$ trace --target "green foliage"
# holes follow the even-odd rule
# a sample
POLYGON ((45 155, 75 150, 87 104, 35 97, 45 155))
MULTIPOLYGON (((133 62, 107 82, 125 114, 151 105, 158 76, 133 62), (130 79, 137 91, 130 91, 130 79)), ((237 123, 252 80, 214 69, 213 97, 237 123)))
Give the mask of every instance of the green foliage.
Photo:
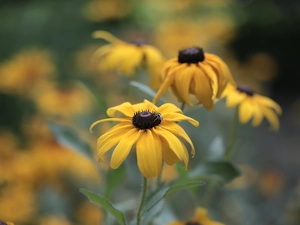
POLYGON ((90 147, 85 141, 81 139, 77 133, 70 127, 52 122, 48 121, 48 125, 53 135, 59 144, 84 155, 93 161, 95 161, 94 157, 93 156, 92 151, 90 147))
POLYGON ((172 193, 181 189, 190 188, 192 187, 204 185, 204 181, 200 181, 196 180, 198 181, 192 181, 182 182, 178 184, 173 185, 168 187, 161 186, 161 188, 159 188, 154 192, 147 198, 146 202, 142 211, 142 215, 148 212, 153 207, 166 197, 168 194, 172 193))
POLYGON ((110 201, 103 197, 95 193, 89 191, 85 189, 81 188, 80 191, 81 192, 88 197, 91 202, 98 204, 103 208, 112 214, 120 224, 125 225, 127 224, 125 218, 124 213, 114 208, 110 201))
POLYGON ((216 180, 221 183, 227 183, 229 182, 240 175, 241 173, 237 167, 233 164, 229 162, 223 161, 214 161, 212 162, 204 162, 194 169, 188 174, 188 177, 193 178, 209 177, 216 180))

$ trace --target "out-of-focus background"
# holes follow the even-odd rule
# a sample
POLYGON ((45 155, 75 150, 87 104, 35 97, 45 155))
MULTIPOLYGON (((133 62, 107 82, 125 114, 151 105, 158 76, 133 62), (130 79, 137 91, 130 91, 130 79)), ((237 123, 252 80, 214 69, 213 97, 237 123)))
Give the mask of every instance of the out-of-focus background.
MULTIPOLYGON (((160 49, 167 59, 177 56, 178 50, 190 46, 202 46, 205 51, 219 55, 228 64, 237 83, 249 84, 257 93, 270 97, 282 106, 284 114, 280 117, 281 127, 278 133, 269 132, 267 122, 256 128, 246 125, 239 125, 233 161, 244 174, 218 190, 209 209, 212 215, 223 223, 233 225, 300 225, 300 93, 299 89, 300 17, 300 2, 293 0, 214 0, 210 1, 200 0, 71 0, 0 0, 0 220, 9 221, 19 225, 89 225, 102 224, 102 213, 99 207, 89 202, 79 191, 80 186, 94 191, 100 188, 104 179, 99 172, 99 168, 91 160, 59 142, 48 126, 53 122, 68 125, 89 144, 96 155, 96 136, 109 127, 104 125, 93 134, 88 131, 90 124, 97 119, 104 118, 106 108, 129 100, 124 94, 128 88, 126 79, 113 73, 100 73, 90 62, 91 55, 99 47, 108 42, 90 37, 94 30, 107 30, 126 42, 140 38, 160 49)), ((220 157, 218 149, 226 140, 234 109, 227 109, 221 99, 212 112, 201 109, 196 112, 189 108, 187 113, 199 120, 200 126, 195 133, 187 126, 187 131, 196 145, 197 155, 190 163, 192 167, 206 159, 214 160, 220 157)), ((136 96, 135 101, 143 101, 136 96)), ((114 195, 115 200, 121 199, 114 195)))

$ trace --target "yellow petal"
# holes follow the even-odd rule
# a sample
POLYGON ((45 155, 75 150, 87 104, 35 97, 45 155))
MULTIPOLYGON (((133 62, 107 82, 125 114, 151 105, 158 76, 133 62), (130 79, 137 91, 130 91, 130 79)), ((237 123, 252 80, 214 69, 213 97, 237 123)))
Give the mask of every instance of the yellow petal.
POLYGON ((98 156, 98 160, 99 162, 102 161, 102 156, 113 147, 118 144, 119 140, 120 141, 124 134, 125 134, 134 128, 132 124, 125 124, 121 123, 119 124, 118 124, 113 127, 104 134, 98 138, 97 142, 98 156))
POLYGON ((138 65, 140 65, 143 59, 144 55, 143 49, 137 46, 133 45, 129 45, 126 49, 125 53, 121 59, 118 64, 118 67, 121 72, 125 74, 129 74, 130 75, 135 73, 135 69, 136 69, 138 65))
POLYGON ((134 104, 133 107, 135 112, 147 110, 151 112, 153 111, 158 112, 158 107, 151 102, 145 99, 142 103, 134 104))
POLYGON ((176 113, 181 113, 181 114, 183 113, 182 110, 173 104, 170 103, 166 103, 162 105, 158 108, 158 113, 159 111, 162 115, 176 113))
POLYGON ((200 63, 201 68, 209 79, 210 79, 213 93, 213 96, 211 97, 215 98, 217 95, 219 86, 218 88, 218 79, 217 75, 210 66, 206 63, 200 63))
POLYGON ((111 117, 114 117, 116 112, 116 111, 120 112, 124 115, 128 117, 133 117, 135 112, 134 109, 134 107, 130 104, 132 103, 126 102, 124 103, 123 103, 117 106, 113 107, 107 109, 107 115, 111 117))
POLYGON ((174 81, 174 74, 169 76, 164 80, 163 84, 162 84, 157 92, 155 97, 154 98, 152 102, 155 104, 156 104, 159 99, 171 85, 174 81))
POLYGON ((128 155, 132 147, 136 142, 139 138, 140 134, 138 131, 138 129, 133 129, 123 134, 121 139, 120 141, 114 150, 111 159, 111 164, 110 162, 111 168, 116 169, 121 165, 128 155))
POLYGON ((254 95, 255 100, 261 105, 267 107, 274 109, 279 115, 282 113, 282 110, 279 104, 276 103, 276 102, 269 98, 264 96, 258 95, 254 95))
POLYGON ((208 214, 206 209, 205 209, 201 207, 199 208, 198 208, 194 217, 194 218, 191 220, 200 224, 215 225, 224 225, 224 224, 211 220, 211 219, 208 214))
POLYGON ((152 46, 148 45, 144 46, 143 46, 145 50, 145 59, 146 65, 148 69, 150 72, 150 88, 151 86, 154 90, 155 89, 159 88, 160 85, 162 80, 161 76, 161 72, 163 67, 163 64, 165 60, 161 52, 152 46))
POLYGON ((157 134, 162 138, 166 140, 170 148, 176 155, 179 159, 180 160, 186 162, 188 161, 188 155, 186 155, 186 149, 184 149, 182 144, 180 140, 173 134, 170 132, 165 130, 158 126, 152 128, 156 134, 157 134))
POLYGON ((138 166, 140 170, 144 177, 149 178, 153 178, 158 176, 161 171, 162 163, 162 151, 161 146, 160 139, 155 133, 148 129, 146 130, 141 130, 139 131, 140 135, 140 137, 136 145, 137 160, 138 166))
POLYGON ((193 144, 191 140, 182 127, 181 127, 177 124, 173 122, 164 122, 162 123, 161 123, 160 127, 166 130, 167 130, 177 136, 182 137, 185 141, 189 143, 191 147, 191 153, 193 157, 195 154, 195 149, 193 144))
POLYGON ((162 151, 162 155, 163 159, 166 163, 167 164, 171 166, 178 162, 179 160, 180 162, 180 160, 174 152, 169 146, 168 142, 165 139, 161 138, 162 151))
POLYGON ((261 123, 263 119, 263 114, 260 108, 260 107, 254 99, 253 100, 253 116, 252 125, 254 126, 258 126, 260 123, 261 125, 261 123))
POLYGON ((201 103, 202 103, 206 109, 211 110, 213 109, 214 103, 212 99, 213 95, 211 85, 210 80, 203 72, 203 71, 198 70, 198 71, 194 77, 195 90, 195 94, 200 104, 201 103))
POLYGON ((193 119, 182 114, 175 113, 171 114, 171 113, 169 114, 164 114, 163 117, 163 121, 171 121, 176 122, 187 121, 189 122, 196 127, 199 126, 199 122, 193 119))
POLYGON ((269 122, 271 126, 271 129, 275 131, 278 131, 279 129, 279 120, 276 113, 273 110, 266 107, 261 106, 261 110, 264 115, 269 122))
POLYGON ((177 73, 175 80, 175 86, 178 98, 179 96, 181 100, 187 103, 190 103, 189 97, 189 93, 190 83, 191 82, 195 72, 195 68, 192 68, 192 66, 187 66, 181 73, 177 73))
POLYGON ((235 90, 230 93, 228 92, 226 95, 226 106, 229 108, 233 107, 243 102, 247 97, 248 96, 244 93, 241 93, 236 90, 235 90))
POLYGON ((253 114, 253 106, 251 104, 251 100, 249 100, 249 98, 245 99, 239 106, 239 112, 240 122, 243 123, 243 124, 248 122, 252 116, 253 114))
POLYGON ((128 122, 128 119, 124 118, 108 118, 100 120, 94 122, 90 127, 90 132, 92 132, 93 127, 100 123, 105 122, 111 121, 124 122, 128 122))
POLYGON ((92 37, 95 38, 100 38, 112 43, 126 43, 116 37, 110 33, 106 31, 100 30, 97 31, 95 31, 92 33, 92 37))

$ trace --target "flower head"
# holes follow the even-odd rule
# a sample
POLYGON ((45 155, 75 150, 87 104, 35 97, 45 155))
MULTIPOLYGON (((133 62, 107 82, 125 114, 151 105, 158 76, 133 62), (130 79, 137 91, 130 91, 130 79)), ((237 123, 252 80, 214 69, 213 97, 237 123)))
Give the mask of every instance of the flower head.
POLYGON ((145 66, 149 70, 150 74, 150 86, 155 89, 159 87, 160 81, 160 73, 163 64, 165 60, 163 56, 159 50, 152 46, 147 44, 141 40, 137 40, 131 43, 125 42, 117 38, 111 34, 105 31, 95 31, 92 35, 96 38, 101 38, 111 43, 107 45, 100 47, 94 54, 92 59, 97 60, 99 70, 104 71, 115 70, 119 72, 129 76, 134 75, 135 71, 138 66, 145 66))
POLYGON ((189 98, 189 94, 195 95, 200 104, 203 104, 208 110, 212 110, 214 105, 214 99, 219 98, 228 82, 234 82, 228 67, 218 56, 204 52, 202 48, 194 47, 181 50, 177 58, 173 58, 166 62, 162 71, 163 82, 153 101, 155 104, 169 86, 175 95, 176 95, 179 101, 192 105, 192 104, 189 98))
POLYGON ((260 125, 264 117, 268 120, 270 124, 272 129, 277 131, 279 128, 279 122, 278 117, 282 112, 281 107, 275 102, 269 98, 259 95, 254 92, 250 86, 246 85, 240 85, 236 86, 228 84, 226 88, 223 93, 226 98, 226 103, 227 107, 233 107, 239 105, 239 119, 242 124, 247 123, 252 117, 252 125, 256 126, 260 125))
POLYGON ((169 166, 179 161, 183 161, 185 168, 187 168, 189 157, 188 152, 184 144, 179 138, 181 138, 190 144, 191 148, 191 154, 195 155, 195 149, 190 139, 186 133, 177 123, 178 122, 186 120, 195 126, 200 125, 197 121, 184 115, 181 110, 174 105, 169 103, 164 104, 159 107, 144 99, 144 102, 132 105, 128 102, 109 108, 107 111, 108 116, 114 117, 116 112, 122 113, 125 117, 123 118, 111 118, 99 120, 93 123, 90 129, 92 129, 96 124, 107 121, 116 121, 120 123, 113 127, 104 134, 98 138, 97 144, 98 152, 98 161, 102 161, 102 156, 108 151, 115 146, 111 159, 110 165, 114 169, 118 168, 127 157, 134 144, 136 145, 137 163, 142 174, 147 178, 152 178, 158 176, 161 170, 163 159, 169 166))
POLYGON ((208 214, 206 209, 202 208, 198 208, 193 218, 189 221, 185 222, 179 221, 175 221, 168 224, 169 225, 225 225, 222 223, 218 222, 211 220, 211 219, 208 214))

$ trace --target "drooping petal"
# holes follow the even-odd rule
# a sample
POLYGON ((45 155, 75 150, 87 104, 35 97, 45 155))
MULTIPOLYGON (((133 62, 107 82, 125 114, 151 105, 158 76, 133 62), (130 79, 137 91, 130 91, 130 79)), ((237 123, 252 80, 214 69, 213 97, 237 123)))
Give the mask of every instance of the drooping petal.
POLYGON ((213 94, 211 84, 209 78, 205 75, 203 71, 199 69, 195 75, 194 78, 195 90, 195 94, 199 102, 199 103, 203 104, 206 109, 211 110, 213 109, 214 103, 212 99, 213 94))
POLYGON ((140 136, 140 134, 137 129, 133 129, 124 134, 123 135, 120 141, 114 150, 111 159, 111 164, 110 162, 111 168, 116 169, 121 165, 128 155, 133 145, 136 143, 140 136))
POLYGON ((167 164, 171 166, 178 162, 179 161, 181 160, 178 157, 170 147, 168 143, 165 139, 161 138, 159 139, 161 139, 162 151, 162 155, 163 159, 167 164))
POLYGON ((155 105, 159 99, 171 85, 174 81, 175 76, 174 75, 176 74, 171 74, 173 75, 169 75, 163 82, 163 83, 160 87, 156 94, 156 95, 153 100, 154 101, 152 101, 155 105))
POLYGON ((120 112, 124 115, 128 117, 133 117, 135 112, 134 109, 134 108, 131 103, 127 102, 123 103, 117 106, 106 109, 108 110, 106 111, 108 116, 113 117, 115 116, 116 111, 120 112))
POLYGON ((216 98, 218 91, 218 87, 219 89, 218 85, 219 81, 218 82, 217 76, 216 74, 210 66, 206 63, 201 63, 201 68, 209 79, 210 79, 211 83, 211 87, 212 87, 213 94, 212 98, 216 98))
POLYGON ((154 129, 154 132, 158 134, 160 138, 162 138, 166 140, 170 148, 176 155, 180 160, 185 162, 188 161, 187 157, 185 150, 182 145, 181 141, 173 134, 170 132, 165 130, 158 126, 151 129, 154 129))
POLYGON ((149 178, 157 177, 161 171, 162 163, 162 151, 161 146, 160 139, 155 133, 148 129, 149 130, 140 130, 139 133, 140 133, 140 137, 136 145, 137 159, 137 163, 140 170, 144 177, 149 178))
POLYGON ((190 105, 189 92, 190 83, 193 78, 194 74, 196 70, 191 66, 187 66, 181 73, 177 73, 175 81, 175 86, 178 97, 190 105))
POLYGON ((269 98, 264 96, 258 95, 254 95, 253 98, 255 98, 255 99, 260 105, 274 109, 277 113, 278 114, 280 115, 282 112, 282 110, 279 104, 276 103, 276 102, 269 98))
POLYGON ((275 112, 275 111, 269 108, 262 106, 260 107, 262 112, 266 118, 269 122, 271 126, 271 129, 277 131, 279 130, 279 120, 276 113, 275 112))
POLYGON ((239 106, 239 114, 240 122, 243 123, 243 124, 248 122, 252 116, 253 114, 253 107, 251 103, 251 99, 249 98, 248 98, 242 102, 239 106))
POLYGON ((199 122, 193 119, 182 114, 176 113, 172 114, 164 114, 163 117, 163 121, 171 121, 176 122, 187 121, 191 123, 193 125, 197 127, 198 125, 199 127, 199 122))
POLYGON ((263 119, 263 114, 261 110, 260 105, 255 101, 253 101, 252 110, 253 108, 253 114, 252 125, 254 126, 258 126, 260 123, 261 125, 261 123, 263 119))
POLYGON ((108 131, 104 134, 98 138, 97 142, 98 156, 98 161, 102 161, 102 156, 113 147, 118 144, 119 140, 120 141, 124 134, 128 133, 132 128, 134 126, 130 125, 118 124, 117 125, 113 127, 108 131))
POLYGON ((182 127, 180 127, 177 123, 171 122, 164 122, 166 123, 162 123, 160 127, 163 129, 167 130, 172 133, 176 135, 178 138, 178 136, 183 138, 184 140, 190 144, 191 148, 191 153, 193 157, 195 154, 195 149, 193 144, 191 140, 182 127))

